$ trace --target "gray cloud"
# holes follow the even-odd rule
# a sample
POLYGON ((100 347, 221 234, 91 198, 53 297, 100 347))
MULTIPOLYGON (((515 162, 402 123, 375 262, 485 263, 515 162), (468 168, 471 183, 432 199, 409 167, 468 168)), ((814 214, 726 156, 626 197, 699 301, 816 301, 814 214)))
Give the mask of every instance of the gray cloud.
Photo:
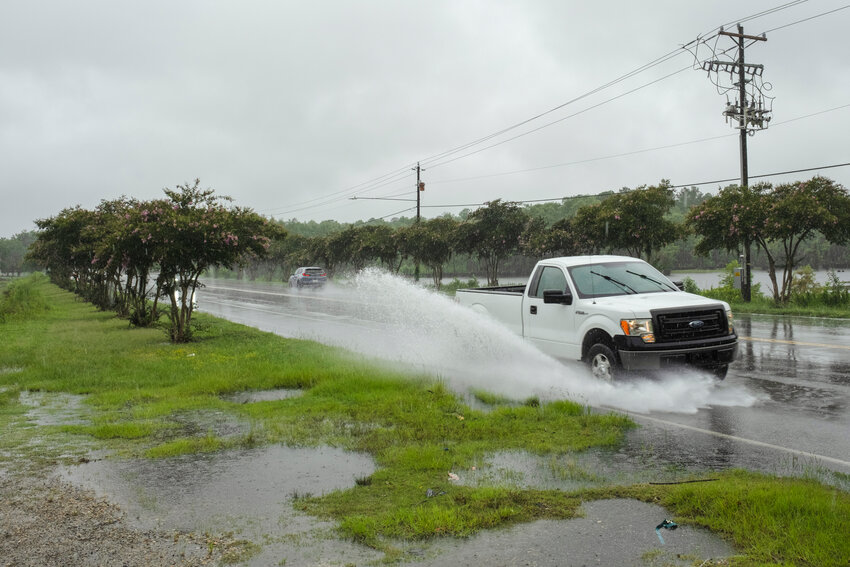
MULTIPOLYGON (((348 201, 346 189, 393 171, 405 171, 419 159, 426 163, 424 204, 475 203, 490 199, 534 199, 595 192, 671 179, 675 183, 693 183, 738 175, 738 142, 720 114, 725 102, 700 71, 684 72, 521 138, 439 167, 427 158, 516 123, 575 98, 692 40, 699 34, 774 6, 774 2, 646 2, 476 1, 168 2, 54 1, 3 3, 0 35, 0 237, 33 228, 32 221, 77 204, 88 207, 123 194, 144 199, 158 197, 162 189, 200 176, 203 184, 235 198, 237 204, 282 218, 355 220, 383 216, 406 207, 404 202, 348 201), (717 140, 603 160, 596 158, 724 135, 717 140), (580 164, 492 177, 481 176, 574 162, 580 164)), ((776 31, 746 51, 749 61, 764 63, 776 98, 773 127, 749 139, 751 175, 848 161, 849 108, 781 125, 783 121, 847 104, 850 78, 844 36, 850 10, 843 11, 776 31)), ((688 66, 690 59, 686 54, 532 123, 526 129, 562 118, 688 66)), ((835 0, 806 3, 744 23, 747 33, 758 33, 842 6, 835 0)), ((413 192, 412 176, 360 194, 373 197, 413 192)), ((847 185, 848 168, 822 172, 847 185)), ((775 178, 780 182, 813 174, 775 178)), ((427 217, 444 211, 424 208, 427 217)))

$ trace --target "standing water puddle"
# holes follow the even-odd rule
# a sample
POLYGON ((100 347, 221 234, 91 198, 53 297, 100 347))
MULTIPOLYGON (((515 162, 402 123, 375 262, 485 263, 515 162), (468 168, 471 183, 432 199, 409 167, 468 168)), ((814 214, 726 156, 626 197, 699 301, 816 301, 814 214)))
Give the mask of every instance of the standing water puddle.
POLYGON ((298 564, 316 561, 324 554, 352 556, 356 561, 374 553, 345 542, 334 541, 327 533, 332 525, 294 511, 291 504, 293 497, 321 494, 354 486, 356 478, 367 476, 374 471, 374 461, 367 455, 329 447, 303 448, 272 446, 263 448, 157 460, 102 460, 59 470, 63 479, 107 497, 122 508, 131 524, 144 529, 180 530, 188 532, 233 533, 262 547, 249 563, 255 565, 278 564, 283 558, 298 564))
POLYGON ((222 397, 224 400, 239 404, 282 400, 302 396, 304 391, 297 389, 277 389, 273 390, 245 391, 227 395, 222 397))

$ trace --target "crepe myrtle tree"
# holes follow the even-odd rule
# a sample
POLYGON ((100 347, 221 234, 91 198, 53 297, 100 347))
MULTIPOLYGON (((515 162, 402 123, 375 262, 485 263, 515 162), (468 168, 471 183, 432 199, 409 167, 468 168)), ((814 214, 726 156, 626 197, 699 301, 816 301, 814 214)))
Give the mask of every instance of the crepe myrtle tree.
POLYGON ((90 284, 90 277, 94 271, 92 267, 95 254, 93 249, 85 242, 83 235, 85 228, 94 222, 94 212, 77 207, 63 209, 57 216, 35 221, 38 228, 37 237, 26 257, 45 266, 52 282, 61 287, 84 295, 90 284))
POLYGON ((152 276, 158 267, 160 248, 154 240, 153 235, 157 233, 167 211, 160 201, 133 201, 133 205, 123 212, 121 226, 117 237, 121 260, 125 267, 126 274, 125 289, 129 306, 129 319, 131 324, 140 327, 150 326, 158 320, 158 308, 162 282, 152 276))
POLYGON ((151 209, 141 211, 140 215, 145 219, 152 217, 156 219, 142 240, 155 246, 160 271, 157 282, 163 296, 169 299, 170 338, 174 342, 188 342, 191 338, 191 320, 194 308, 194 293, 200 285, 199 278, 208 269, 214 267, 232 268, 247 257, 264 257, 272 239, 282 238, 285 234, 279 226, 269 222, 249 209, 225 206, 231 199, 225 196, 217 196, 212 189, 200 189, 200 180, 196 179, 193 184, 178 185, 174 190, 164 189, 167 198, 151 202, 151 209))
POLYGON ((349 241, 350 262, 357 272, 377 260, 386 270, 393 273, 397 271, 396 265, 402 263, 399 259, 400 253, 398 241, 395 237, 395 231, 387 225, 361 225, 346 228, 341 235, 349 241))
POLYGON ((453 218, 443 216, 423 221, 398 230, 404 242, 404 248, 412 259, 430 268, 432 272, 432 280, 436 289, 440 290, 443 273, 443 267, 453 255, 454 251, 455 236, 459 224, 453 218))
POLYGON ((817 176, 807 181, 782 184, 775 188, 766 183, 750 187, 728 186, 690 211, 687 223, 700 239, 697 243, 696 252, 704 255, 716 248, 739 249, 749 241, 756 244, 766 257, 775 302, 779 304, 787 303, 790 299, 793 274, 799 260, 801 243, 819 233, 831 244, 845 244, 850 238, 850 197, 846 188, 825 177, 817 176), (782 268, 782 280, 780 285, 777 272, 779 264, 782 268))
MULTIPOLYGON (((765 208, 767 213, 765 226, 767 239, 780 247, 782 268, 782 279, 778 301, 786 304, 790 299, 793 275, 799 261, 801 244, 819 233, 830 243, 842 245, 848 242, 850 235, 850 197, 846 188, 825 177, 817 176, 807 181, 782 184, 776 186, 765 208)), ((769 273, 774 290, 777 289, 777 274, 775 268, 769 273)))
MULTIPOLYGON (((769 193, 771 186, 767 182, 750 186, 730 185, 718 191, 717 195, 711 196, 698 205, 692 207, 686 217, 685 226, 697 236, 695 251, 698 255, 707 256, 712 250, 723 249, 727 251, 748 251, 751 244, 756 244, 760 247, 766 243, 763 230, 765 222, 765 194, 769 193)), ((745 263, 749 263, 749 258, 745 258, 745 263)))
POLYGON ((654 255, 665 246, 679 239, 683 233, 681 227, 665 217, 675 203, 672 189, 665 179, 659 185, 628 190, 612 195, 601 203, 580 209, 573 222, 573 227, 581 236, 583 247, 588 248, 591 253, 604 249, 610 252, 621 250, 632 256, 642 258, 651 263, 654 255))
POLYGON ((459 251, 475 255, 484 265, 487 278, 487 285, 492 286, 498 285, 498 275, 500 262, 518 250, 520 243, 520 239, 529 217, 527 212, 514 202, 506 202, 496 199, 469 214, 464 222, 459 225, 457 230, 459 251))
POLYGON ((102 309, 114 309, 120 317, 127 317, 128 311, 123 283, 126 264, 122 261, 119 246, 119 231, 122 221, 122 214, 130 205, 124 197, 116 200, 102 200, 99 206, 92 212, 91 221, 83 229, 81 233, 82 239, 93 252, 92 265, 96 285, 87 299, 102 309))
POLYGON ((572 225, 571 219, 565 218, 559 220, 550 227, 545 227, 545 220, 540 217, 533 217, 528 221, 521 237, 521 249, 524 254, 534 257, 545 256, 568 256, 578 254, 581 247, 575 231, 572 225))

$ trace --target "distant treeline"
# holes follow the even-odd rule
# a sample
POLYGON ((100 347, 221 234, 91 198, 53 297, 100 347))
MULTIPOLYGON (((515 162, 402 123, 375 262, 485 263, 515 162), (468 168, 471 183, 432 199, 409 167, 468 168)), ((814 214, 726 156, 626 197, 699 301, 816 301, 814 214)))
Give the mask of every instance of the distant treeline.
MULTIPOLYGON (((693 270, 722 269, 730 262, 739 259, 740 250, 715 249, 704 255, 697 254, 695 250, 698 239, 697 234, 686 234, 675 241, 663 246, 652 259, 661 270, 693 270)), ((328 220, 320 222, 293 219, 281 222, 289 234, 305 238, 326 238, 349 229, 367 226, 383 226, 394 230, 410 227, 415 223, 415 218, 402 216, 388 220, 377 219, 347 223, 328 220)), ((528 205, 522 208, 531 219, 539 219, 547 229, 566 219, 573 219, 581 208, 600 204, 611 196, 631 191, 625 188, 618 193, 609 191, 593 195, 583 195, 566 198, 559 202, 528 205)), ((815 269, 850 268, 850 246, 831 243, 818 231, 800 243, 798 257, 802 265, 808 265, 815 269)), ((664 217, 674 223, 683 225, 689 212, 712 196, 695 187, 672 190, 672 205, 664 217)), ((455 253, 443 265, 444 277, 462 277, 484 273, 483 267, 473 253, 455 253)), ((508 277, 524 277, 541 256, 524 254, 519 251, 505 259, 501 265, 501 275, 508 277)), ((769 270, 768 258, 759 249, 755 249, 752 264, 755 269, 769 270)), ((459 223, 465 221, 472 211, 465 209, 455 215, 443 215, 459 223)), ((400 273, 413 274, 415 263, 409 260, 401 263, 400 273)), ((284 262, 280 267, 284 272, 273 275, 266 271, 264 277, 285 276, 288 270, 298 266, 284 262)), ((775 256, 783 253, 781 241, 771 244, 775 256)))

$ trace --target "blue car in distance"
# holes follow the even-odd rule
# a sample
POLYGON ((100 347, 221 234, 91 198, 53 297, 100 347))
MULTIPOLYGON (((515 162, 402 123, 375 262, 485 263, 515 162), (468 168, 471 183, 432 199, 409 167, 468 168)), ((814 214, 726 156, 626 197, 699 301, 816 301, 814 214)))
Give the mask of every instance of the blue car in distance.
POLYGON ((299 267, 289 279, 289 288, 322 288, 327 282, 327 273, 322 267, 299 267))

